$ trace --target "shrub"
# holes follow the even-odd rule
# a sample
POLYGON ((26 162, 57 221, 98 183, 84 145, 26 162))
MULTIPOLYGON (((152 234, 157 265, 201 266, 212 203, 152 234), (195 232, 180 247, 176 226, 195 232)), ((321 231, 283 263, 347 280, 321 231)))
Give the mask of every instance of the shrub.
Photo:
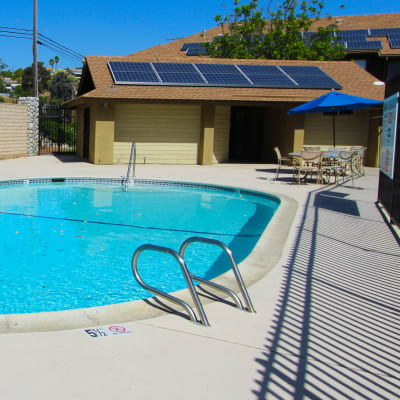
POLYGON ((75 128, 73 124, 69 123, 65 123, 65 124, 54 121, 48 120, 41 128, 42 134, 53 142, 59 144, 63 144, 65 143, 71 146, 75 144, 75 128))

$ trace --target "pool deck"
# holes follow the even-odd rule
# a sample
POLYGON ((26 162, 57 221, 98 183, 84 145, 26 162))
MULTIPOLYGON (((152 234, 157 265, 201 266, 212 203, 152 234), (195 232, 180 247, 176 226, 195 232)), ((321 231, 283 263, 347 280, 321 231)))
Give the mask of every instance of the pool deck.
MULTIPOLYGON (((367 168, 366 176, 339 186, 293 185, 289 174, 282 173, 278 182, 273 181, 274 165, 225 164, 213 166, 173 166, 137 165, 136 176, 141 178, 188 181, 235 186, 288 196, 298 202, 297 211, 280 258, 268 274, 248 288, 257 314, 244 313, 221 303, 210 303, 204 307, 212 327, 199 326, 177 315, 163 315, 155 318, 120 323, 133 331, 122 335, 92 338, 82 328, 56 331, 0 334, 0 390, 3 399, 124 399, 239 399, 398 399, 400 392, 400 328, 399 317, 400 249, 398 240, 384 220, 375 203, 377 198, 378 170, 367 168)), ((127 166, 97 166, 80 161, 73 157, 46 156, 5 160, 0 161, 0 179, 52 176, 120 177, 125 175, 127 166)))

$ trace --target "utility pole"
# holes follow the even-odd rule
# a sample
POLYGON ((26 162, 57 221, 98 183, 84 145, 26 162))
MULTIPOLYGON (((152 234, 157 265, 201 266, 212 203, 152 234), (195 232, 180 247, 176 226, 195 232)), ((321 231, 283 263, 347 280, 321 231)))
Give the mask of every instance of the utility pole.
POLYGON ((37 0, 33 0, 33 69, 32 67, 33 75, 33 91, 34 97, 38 97, 38 73, 37 52, 37 0))

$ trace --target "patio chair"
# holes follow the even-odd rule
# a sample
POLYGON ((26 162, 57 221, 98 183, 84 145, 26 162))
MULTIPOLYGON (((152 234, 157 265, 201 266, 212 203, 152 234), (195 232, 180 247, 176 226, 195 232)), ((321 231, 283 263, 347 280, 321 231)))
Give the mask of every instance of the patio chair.
POLYGON ((292 165, 293 163, 293 162, 292 158, 287 157, 283 157, 282 158, 281 153, 278 147, 274 147, 274 151, 277 159, 277 166, 276 173, 274 179, 274 180, 278 180, 278 178, 280 170, 282 164, 292 165))
POLYGON ((354 151, 358 153, 355 157, 354 162, 354 166, 359 176, 364 176, 365 174, 365 170, 364 166, 366 153, 367 147, 363 146, 354 146, 350 148, 350 151, 354 151))
POLYGON ((323 180, 322 175, 322 168, 321 170, 323 152, 319 151, 302 151, 300 157, 294 165, 294 178, 299 185, 302 180, 304 181, 308 176, 316 175, 316 183, 322 183, 323 180))
POLYGON ((334 176, 336 185, 338 182, 338 177, 342 177, 342 183, 345 183, 345 176, 350 176, 352 180, 352 184, 354 187, 354 177, 356 168, 355 164, 357 159, 358 151, 340 151, 338 157, 334 160, 336 161, 335 165, 331 166, 325 166, 321 169, 323 169, 323 173, 329 177, 329 182, 331 176, 334 176))

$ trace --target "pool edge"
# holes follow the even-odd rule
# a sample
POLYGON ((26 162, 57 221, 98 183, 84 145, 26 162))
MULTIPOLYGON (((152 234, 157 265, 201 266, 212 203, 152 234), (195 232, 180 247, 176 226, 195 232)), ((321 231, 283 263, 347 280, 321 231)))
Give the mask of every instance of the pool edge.
MULTIPOLYGON (((81 328, 91 326, 113 324, 148 319, 167 314, 166 312, 147 304, 145 300, 138 300, 129 302, 96 307, 62 311, 19 314, 0 314, 0 333, 15 333, 62 330, 81 328)), ((248 191, 277 198, 281 203, 250 255, 238 265, 245 282, 249 286, 258 281, 267 274, 277 263, 281 257, 295 217, 298 206, 298 202, 289 196, 256 190, 231 186, 213 185, 213 187, 230 188, 248 191)), ((230 271, 212 280, 239 292, 232 271, 230 271)), ((190 295, 186 289, 172 293, 176 296, 192 304, 190 295)), ((202 298, 202 303, 207 304, 214 300, 202 298)), ((211 185, 195 182, 195 186, 209 186, 211 185)), ((165 180, 164 182, 178 182, 165 180)), ((181 182, 187 184, 192 182, 181 182)))

